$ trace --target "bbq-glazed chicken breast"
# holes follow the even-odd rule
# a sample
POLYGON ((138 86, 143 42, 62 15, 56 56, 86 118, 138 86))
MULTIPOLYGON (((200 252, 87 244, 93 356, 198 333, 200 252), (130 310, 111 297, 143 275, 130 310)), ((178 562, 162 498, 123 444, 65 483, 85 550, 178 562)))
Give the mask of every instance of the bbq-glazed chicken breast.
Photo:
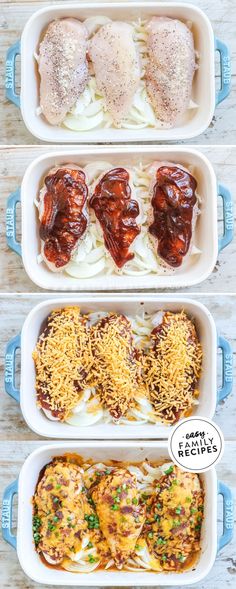
POLYGON ((148 37, 147 40, 148 62, 146 69, 146 88, 157 118, 171 127, 175 125, 188 108, 191 96, 193 78, 195 70, 195 57, 193 35, 187 26, 179 20, 175 20, 167 17, 153 17, 147 26, 148 37))
POLYGON ((48 26, 39 47, 38 67, 40 76, 40 106, 43 114, 47 120, 52 125, 60 125, 68 112, 85 88, 88 78, 88 67, 86 57, 88 34, 86 28, 79 20, 72 18, 64 18, 51 22, 48 26))
POLYGON ((162 319, 161 323, 155 327, 151 333, 152 344, 143 361, 145 367, 144 372, 144 377, 149 393, 149 398, 153 407, 154 412, 158 419, 168 424, 172 424, 190 413, 194 404, 197 400, 199 393, 198 388, 198 382, 201 374, 202 362, 202 348, 194 324, 183 311, 180 313, 165 312, 162 319))
POLYGON ((112 556, 117 567, 121 568, 134 551, 136 542, 141 532, 145 518, 145 506, 139 503, 139 493, 136 487, 136 476, 129 473, 129 471, 123 468, 118 468, 108 475, 101 476, 99 482, 92 491, 92 498, 95 504, 100 523, 100 527, 110 549, 112 556))
POLYGON ((156 492, 152 497, 149 509, 148 518, 143 529, 143 535, 145 538, 150 552, 153 558, 159 562, 164 570, 180 570, 188 565, 188 558, 193 559, 200 550, 200 539, 204 505, 204 496, 198 475, 180 470, 177 466, 171 464, 162 466, 165 468, 163 475, 158 481, 156 492))
POLYGON ((37 486, 33 499, 33 534, 36 547, 38 552, 43 554, 47 561, 56 564, 61 562, 65 556, 69 556, 79 549, 82 539, 87 532, 87 522, 84 515, 91 512, 91 508, 87 501, 86 496, 82 491, 83 487, 80 468, 77 465, 59 461, 54 461, 46 466, 45 471, 40 481, 37 486))
POLYGON ((106 24, 100 28, 90 41, 89 50, 89 55, 94 69, 97 87, 105 99, 106 108, 112 117, 115 124, 119 126, 128 113, 131 107, 134 95, 138 87, 140 79, 140 69, 138 55, 135 45, 133 35, 133 27, 125 22, 114 21, 106 24))
POLYGON ((150 166, 149 171, 151 178, 150 189, 152 209, 152 221, 149 227, 149 232, 157 242, 157 251, 159 255, 165 263, 174 268, 180 267, 189 251, 194 227, 198 211, 196 191, 197 187, 197 181, 184 167, 166 162, 155 162, 150 166))
POLYGON ((44 179, 44 184, 39 195, 39 218, 40 220, 39 233, 41 240, 41 254, 43 259, 51 271, 57 272, 63 270, 70 261, 79 240, 84 234, 87 227, 87 218, 85 212, 85 207, 88 191, 84 172, 79 167, 67 165, 60 168, 53 168, 44 179))
POLYGON ((118 420, 126 414, 128 410, 134 403, 135 394, 137 391, 137 368, 134 349, 132 345, 132 333, 131 324, 127 318, 123 315, 115 314, 111 314, 96 323, 91 329, 91 346, 94 359, 94 380, 97 390, 102 402, 109 411, 114 420, 118 420))
POLYGON ((115 263, 118 268, 122 268, 126 263, 134 258, 134 253, 130 252, 130 247, 137 236, 140 232, 140 228, 137 223, 136 220, 140 212, 138 202, 132 198, 131 189, 129 182, 129 172, 123 168, 115 168, 110 170, 100 178, 96 185, 92 196, 89 203, 91 208, 93 209, 103 231, 105 247, 109 252, 115 263))
POLYGON ((63 421, 68 417, 79 402, 83 391, 88 385, 93 358, 90 349, 90 339, 89 332, 86 325, 86 318, 81 316, 79 307, 67 307, 64 309, 59 309, 52 312, 47 319, 32 355, 35 364, 36 374, 36 389, 37 405, 53 418, 63 421))

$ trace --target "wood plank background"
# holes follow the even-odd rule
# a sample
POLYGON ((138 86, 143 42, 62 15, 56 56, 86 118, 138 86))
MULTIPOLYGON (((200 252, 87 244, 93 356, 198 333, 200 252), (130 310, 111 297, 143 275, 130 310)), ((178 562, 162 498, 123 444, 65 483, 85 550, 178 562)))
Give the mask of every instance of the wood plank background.
MULTIPOLYGON (((40 288, 33 284, 24 271, 21 258, 13 252, 8 249, 5 236, 5 217, 6 201, 9 194, 20 186, 23 175, 30 162, 38 156, 52 150, 60 150, 60 146, 30 146, 26 147, 14 147, 0 148, 0 266, 0 274, 1 292, 43 292, 40 288)), ((209 278, 202 283, 184 290, 188 292, 236 292, 236 245, 235 240, 219 254, 219 258, 213 271, 209 278)), ((236 204, 236 147, 224 146, 214 147, 202 146, 200 150, 209 158, 213 165, 219 182, 226 184, 231 190, 236 204)), ((222 234, 222 208, 221 199, 218 199, 218 233, 222 234)), ((20 211, 18 211, 19 229, 20 235, 20 211)), ((65 150, 70 148, 65 146, 65 150)))
MULTIPOLYGON (((196 589, 235 589, 236 567, 235 555, 236 553, 236 544, 235 540, 227 546, 218 554, 212 570, 202 582, 186 586, 186 589, 190 589, 193 587, 196 589)), ((0 539, 0 569, 1 589, 47 589, 48 585, 44 585, 33 582, 24 574, 20 566, 16 553, 13 548, 0 539)), ((1 471, 0 496, 8 484, 17 478, 21 467, 26 457, 35 449, 41 445, 39 442, 3 442, 0 446, 0 457, 1 471)), ((225 450, 224 455, 217 467, 218 478, 230 486, 233 491, 235 497, 236 489, 235 464, 236 446, 236 442, 228 442, 225 446, 225 450)), ((222 529, 222 510, 221 501, 218 499, 218 537, 221 533, 222 529)), ((157 575, 157 584, 154 588, 159 589, 157 575)), ((182 589, 183 585, 179 585, 176 589, 182 589)), ((52 589, 58 589, 53 584, 52 589)), ((62 589, 68 589, 64 585, 62 589)), ((141 586, 136 589, 143 589, 141 586)), ((79 575, 78 577, 78 586, 79 584, 79 575)))
MULTIPOLYGON (((41 2, 33 0, 24 0, 20 2, 16 0, 5 2, 0 1, 0 69, 1 73, 0 86, 0 118, 1 122, 0 139, 0 144, 37 144, 41 142, 32 136, 25 127, 21 117, 20 110, 6 100, 4 88, 4 73, 6 52, 10 45, 20 38, 24 25, 33 12, 44 6, 60 3, 59 0, 41 0, 41 2)), ((190 141, 191 143, 206 144, 222 144, 236 144, 236 118, 233 113, 236 101, 236 38, 235 34, 236 26, 236 19, 235 0, 191 0, 193 4, 203 9, 211 21, 215 35, 228 44, 232 55, 232 88, 231 93, 227 100, 218 106, 209 128, 201 136, 190 141)), ((218 61, 216 57, 217 65, 217 88, 219 85, 219 74, 218 61)), ((19 73, 16 81, 19 88, 19 73)), ((91 0, 96 5, 96 0, 91 0)), ((182 0, 183 4, 188 0, 182 0)), ((77 0, 72 0, 73 4, 77 0)))

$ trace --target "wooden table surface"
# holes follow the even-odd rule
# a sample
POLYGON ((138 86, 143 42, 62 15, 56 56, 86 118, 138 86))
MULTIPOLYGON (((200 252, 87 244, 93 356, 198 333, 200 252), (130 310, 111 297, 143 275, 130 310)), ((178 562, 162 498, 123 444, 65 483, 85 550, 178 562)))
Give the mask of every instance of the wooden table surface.
MULTIPOLYGON (((33 284, 24 271, 21 258, 13 252, 8 249, 5 237, 5 218, 6 200, 11 191, 15 190, 20 186, 23 175, 29 163, 36 157, 50 150, 59 150, 60 146, 35 146, 29 147, 9 147, 5 149, 0 148, 0 217, 1 221, 0 230, 0 274, 1 292, 43 292, 40 288, 33 284)), ((209 278, 200 284, 184 290, 188 292, 236 292, 236 245, 235 240, 219 254, 219 258, 213 271, 209 278)), ((236 147, 216 147, 202 146, 201 150, 209 159, 213 164, 218 180, 223 183, 231 189, 235 201, 236 203, 236 194, 235 190, 236 182, 236 147)), ((218 200, 218 233, 222 234, 222 205, 220 197, 218 200)), ((20 210, 18 211, 18 218, 20 222, 20 210)), ((65 146, 65 150, 70 148, 65 146)), ((19 234, 20 232, 20 223, 19 224, 19 234)))
MULTIPOLYGON (((1 123, 0 144, 36 144, 41 143, 30 134, 23 123, 19 109, 6 100, 4 89, 4 75, 6 51, 20 36, 26 22, 33 12, 43 6, 59 4, 61 0, 41 0, 41 2, 33 0, 24 0, 20 2, 13 0, 6 2, 0 1, 0 70, 2 74, 2 83, 0 83, 0 117, 1 123)), ((236 27, 236 19, 235 0, 190 0, 194 4, 203 9, 211 21, 215 35, 230 46, 232 57, 232 88, 230 96, 218 106, 209 128, 200 136, 192 140, 191 143, 206 144, 236 144, 236 120, 234 108, 236 101, 236 37, 235 33, 236 27)), ((217 79, 216 84, 219 88, 219 73, 218 60, 216 57, 217 67, 217 79)), ((16 83, 19 89, 19 72, 16 83)), ((66 4, 66 0, 60 3, 66 4)), ((182 0, 183 4, 188 0, 182 0)))
MULTIPOLYGON (((187 585, 185 589, 229 589, 235 589, 236 567, 235 555, 236 553, 236 544, 235 539, 219 553, 212 569, 206 578, 202 582, 191 585, 187 585)), ((37 584, 26 577, 21 568, 15 550, 0 538, 0 577, 1 589, 47 589, 48 585, 37 584)), ((3 442, 0 446, 0 455, 1 473, 0 494, 2 499, 2 493, 6 486, 17 478, 21 467, 26 457, 36 448, 40 446, 40 442, 3 442)), ((225 446, 225 451, 220 463, 216 466, 218 478, 231 487, 232 491, 236 494, 235 460, 236 450, 236 442, 227 442, 225 446)), ((218 537, 222 532, 222 508, 221 503, 218 499, 218 537)), ((183 585, 179 585, 176 589, 182 589, 183 585)), ((157 576, 157 582, 156 589, 159 589, 157 576)), ((58 589, 55 585, 51 589, 58 589)), ((136 589, 143 589, 141 586, 136 589)), ((66 589, 65 584, 62 589, 66 589)), ((140 574, 140 583, 142 578, 140 574)), ((11 427, 10 421, 8 426, 11 427)))

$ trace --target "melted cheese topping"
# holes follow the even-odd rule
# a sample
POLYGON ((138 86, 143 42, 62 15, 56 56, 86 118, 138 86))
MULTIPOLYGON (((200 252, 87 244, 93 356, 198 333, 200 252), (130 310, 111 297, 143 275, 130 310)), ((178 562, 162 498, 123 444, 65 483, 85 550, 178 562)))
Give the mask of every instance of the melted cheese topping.
POLYGON ((170 466, 158 482, 157 486, 156 495, 151 498, 150 503, 151 509, 143 533, 152 554, 160 563, 164 569, 169 570, 181 569, 181 563, 185 562, 192 553, 200 550, 200 534, 203 515, 203 496, 198 475, 191 473, 181 471, 177 466, 170 466))
POLYGON ((147 461, 133 464, 124 462, 110 461, 94 464, 92 460, 84 462, 78 455, 68 455, 54 459, 41 474, 33 499, 33 536, 37 552, 49 563, 72 572, 90 572, 96 568, 109 568, 135 571, 150 570, 158 572, 164 570, 183 570, 192 565, 199 553, 204 504, 204 495, 198 475, 182 471, 172 463, 154 464, 147 461))

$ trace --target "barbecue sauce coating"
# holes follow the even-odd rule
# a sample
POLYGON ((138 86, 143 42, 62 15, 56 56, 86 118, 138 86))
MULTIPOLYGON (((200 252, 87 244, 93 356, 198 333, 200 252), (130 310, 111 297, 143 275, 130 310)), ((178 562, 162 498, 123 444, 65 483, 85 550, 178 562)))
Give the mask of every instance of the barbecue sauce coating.
POLYGON ((158 244, 157 251, 161 258, 172 267, 179 267, 188 251, 192 235, 192 224, 193 208, 197 201, 195 193, 197 185, 195 178, 181 168, 163 166, 158 169, 156 173, 156 183, 153 189, 152 203, 154 220, 149 228, 149 232, 158 239, 158 244))
POLYGON ((136 200, 131 199, 131 189, 129 185, 129 175, 126 169, 120 168, 115 168, 106 173, 98 183, 90 200, 90 206, 94 209, 95 214, 101 225, 103 232, 105 245, 119 269, 127 262, 133 258, 134 254, 129 252, 129 248, 136 236, 140 233, 140 229, 137 224, 135 219, 139 214, 139 206, 136 200))
POLYGON ((88 191, 85 179, 85 175, 81 170, 61 168, 57 170, 54 174, 50 174, 45 178, 46 192, 44 196, 44 209, 39 231, 40 237, 44 242, 44 254, 48 261, 55 264, 56 268, 60 268, 66 265, 70 260, 73 251, 79 239, 83 234, 87 226, 87 220, 82 211, 87 198, 88 191))

